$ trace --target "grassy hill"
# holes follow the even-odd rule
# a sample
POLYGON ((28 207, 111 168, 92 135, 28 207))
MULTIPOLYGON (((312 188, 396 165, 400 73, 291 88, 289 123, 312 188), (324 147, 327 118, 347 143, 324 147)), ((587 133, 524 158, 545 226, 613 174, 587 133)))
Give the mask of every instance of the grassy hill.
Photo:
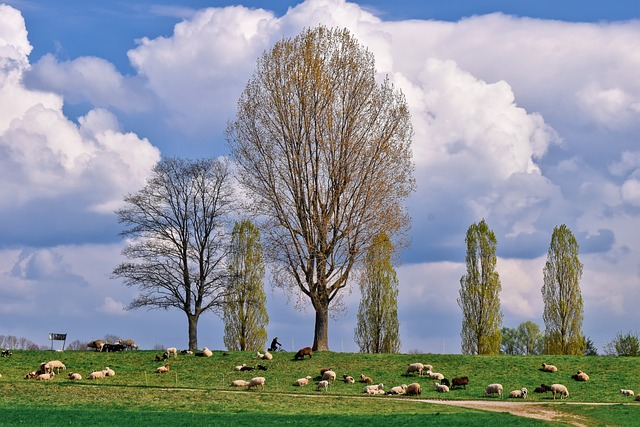
MULTIPOLYGON (((423 403, 423 399, 480 400, 497 400, 497 397, 484 397, 486 384, 497 382, 503 384, 506 395, 511 390, 527 387, 530 393, 527 402, 552 403, 566 413, 588 413, 595 425, 626 425, 640 415, 640 403, 618 393, 622 387, 640 391, 640 358, 553 356, 478 356, 456 355, 379 355, 329 352, 315 353, 312 359, 293 361, 293 353, 275 353, 272 361, 256 360, 253 352, 215 352, 211 358, 181 355, 168 361, 172 370, 166 374, 155 374, 156 368, 164 363, 153 360, 160 351, 131 351, 119 353, 100 353, 89 351, 14 351, 13 356, 0 359, 0 425, 18 424, 24 421, 31 424, 46 425, 60 423, 110 423, 126 415, 127 419, 143 425, 189 425, 205 420, 241 425, 258 422, 307 423, 301 416, 312 417, 315 424, 323 425, 380 423, 393 426, 419 420, 420 424, 485 425, 489 422, 504 422, 514 425, 546 425, 543 421, 517 418, 509 414, 499 414, 423 403), (339 377, 346 373, 356 378, 363 373, 387 388, 418 381, 424 392, 418 397, 367 396, 362 392, 363 384, 348 384, 338 381, 325 392, 316 391, 314 384, 319 378, 320 368, 333 368, 339 377), (414 362, 428 363, 448 378, 465 375, 471 379, 467 389, 457 389, 445 394, 436 392, 430 379, 405 375, 407 365, 414 362), (50 381, 24 380, 26 373, 37 369, 40 363, 54 359, 63 361, 68 369, 50 381), (541 384, 562 383, 569 388, 571 404, 554 402, 550 393, 536 394, 532 390, 541 384), (255 376, 266 377, 266 390, 249 391, 228 386, 233 379, 249 379, 255 376), (117 372, 115 377, 93 380, 86 379, 90 371, 103 369, 108 366, 117 372), (253 367, 259 363, 268 367, 267 371, 237 372, 234 367, 243 363, 253 367), (570 378, 579 368, 591 376, 590 382, 577 382, 570 378), (295 379, 312 375, 314 383, 304 387, 292 387, 295 379), (543 362, 559 367, 558 373, 545 373, 538 369, 543 362), (69 381, 66 374, 71 371, 82 373, 83 381, 69 381), (606 406, 573 405, 577 402, 615 404, 606 406)), ((515 405, 523 402, 509 399, 515 405)))

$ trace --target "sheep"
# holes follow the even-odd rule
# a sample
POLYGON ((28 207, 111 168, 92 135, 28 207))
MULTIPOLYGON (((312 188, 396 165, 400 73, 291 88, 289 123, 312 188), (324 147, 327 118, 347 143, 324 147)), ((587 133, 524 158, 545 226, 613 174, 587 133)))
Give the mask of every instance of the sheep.
POLYGON ((308 385, 309 381, 312 377, 310 376, 306 376, 308 377, 298 379, 295 381, 293 385, 296 386, 303 386, 308 385))
POLYGON ((381 394, 385 394, 385 391, 381 389, 371 389, 367 391, 367 394, 372 395, 381 394))
POLYGON ((381 390, 384 388, 384 384, 382 383, 375 385, 369 385, 364 387, 363 392, 369 394, 380 394, 377 392, 381 390))
POLYGON ((66 370, 66 367, 61 361, 57 360, 53 360, 46 363, 52 368, 50 369, 56 371, 56 373, 60 373, 61 370, 66 370))
POLYGON ((123 351, 127 348, 125 346, 119 343, 109 344, 111 343, 105 343, 102 348, 101 352, 118 352, 123 351))
POLYGON ((172 353, 175 359, 176 357, 177 359, 177 348, 173 347, 166 349, 164 354, 168 356, 170 356, 172 353))
POLYGON ((157 362, 161 361, 166 360, 163 356, 157 355, 155 355, 155 361, 157 362))
POLYGON ((265 350, 265 352, 262 358, 263 359, 268 360, 272 360, 273 358, 272 354, 267 350, 265 350))
POLYGON ((373 381, 370 377, 366 376, 363 373, 362 375, 361 373, 359 382, 363 383, 367 383, 369 384, 373 383, 373 381))
POLYGON ((298 360, 299 359, 304 360, 304 356, 307 355, 308 355, 310 359, 312 356, 312 348, 310 347, 305 347, 301 349, 294 355, 294 360, 298 360))
POLYGON ((547 365, 546 363, 542 363, 542 368, 539 369, 544 372, 549 372, 554 373, 558 371, 558 369, 556 366, 552 365, 547 365))
POLYGON ((105 376, 105 375, 104 371, 94 371, 90 373, 88 377, 90 379, 95 379, 104 378, 105 376))
POLYGON ((546 385, 543 382, 540 387, 536 387, 534 390, 535 393, 545 393, 548 391, 550 391, 550 386, 546 385))
POLYGON ((583 371, 579 370, 576 374, 572 375, 572 378, 577 381, 588 381, 589 379, 589 378, 588 374, 584 373, 583 371))
POLYGON ((445 378, 444 377, 441 381, 440 379, 440 384, 445 385, 448 387, 452 386, 451 385, 449 380, 445 378))
POLYGON ((36 378, 39 374, 35 371, 31 371, 33 372, 30 372, 25 375, 25 379, 32 379, 36 378))
POLYGON ((426 373, 429 378, 435 380, 440 380, 444 379, 444 375, 440 373, 435 373, 430 370, 427 370, 426 373))
POLYGON ((469 383, 469 379, 466 375, 462 377, 454 377, 451 381, 451 388, 456 387, 463 386, 465 390, 466 389, 466 385, 469 383))
POLYGON ((12 352, 8 349, 3 349, 1 353, 1 357, 8 357, 12 356, 12 352))
POLYGON ((42 362, 39 366, 39 371, 41 371, 43 373, 47 373, 51 372, 52 368, 47 362, 42 362))
POLYGON ((633 390, 627 389, 620 389, 620 394, 622 394, 626 396, 634 396, 635 394, 633 390))
POLYGON ((115 371, 108 367, 106 367, 103 371, 107 377, 111 377, 115 376, 115 371))
POLYGON ((91 348, 101 352, 105 343, 104 341, 100 340, 96 340, 89 342, 87 345, 88 348, 91 348))
POLYGON ((125 349, 131 349, 129 350, 138 349, 138 347, 132 339, 120 339, 116 342, 121 345, 125 346, 125 349))
POLYGON ((52 372, 44 373, 43 373, 37 376, 36 379, 40 381, 45 381, 53 379, 55 375, 55 372, 51 371, 52 372))
POLYGON ((261 351, 256 351, 256 355, 255 358, 262 359, 264 358, 264 354, 262 353, 259 352, 261 351))
POLYGON ((181 350, 180 353, 182 355, 193 355, 193 351, 189 350, 188 350, 184 349, 186 350, 181 350))
POLYGON ((255 367, 259 370, 266 371, 268 370, 268 367, 266 366, 264 366, 260 364, 259 364, 255 367))
POLYGON ((396 386, 387 391, 387 395, 395 395, 404 394, 408 386, 405 384, 400 385, 402 386, 396 386))
POLYGON ((346 374, 344 374, 343 377, 343 381, 346 383, 351 383, 351 384, 355 383, 355 379, 352 377, 346 374))
POLYGON ((238 365, 234 367, 234 370, 237 371, 241 371, 244 366, 245 368, 246 364, 241 364, 243 365, 238 365))
POLYGON ((422 391, 421 387, 419 383, 412 383, 407 386, 407 387, 405 391, 405 394, 410 395, 420 395, 422 391))
POLYGON ((325 372, 329 371, 333 371, 333 368, 321 368, 320 371, 320 376, 324 375, 325 372))
POLYGON ((322 380, 318 382, 316 386, 316 390, 328 391, 329 382, 325 380, 322 380))
POLYGON ((213 353, 212 353, 211 349, 210 351, 207 347, 204 347, 203 350, 203 355, 206 357, 211 357, 213 353))
POLYGON ((635 400, 638 401, 640 401, 640 394, 637 395, 635 400))
POLYGON ((526 399, 528 392, 527 388, 523 388, 519 390, 514 390, 510 392, 509 397, 510 398, 519 398, 526 399))
POLYGON ((421 363, 411 363, 410 365, 409 363, 406 373, 406 375, 412 374, 417 372, 419 376, 422 376, 424 368, 424 365, 421 363))
POLYGON ((325 371, 322 376, 322 380, 330 381, 331 382, 335 381, 336 377, 336 375, 334 371, 330 370, 326 371, 325 371))
POLYGON ((244 380, 233 380, 231 384, 229 384, 233 387, 244 387, 248 385, 249 383, 248 381, 244 380))
POLYGON ((569 394, 567 387, 561 384, 552 384, 550 387, 550 392, 551 390, 554 400, 555 400, 557 394, 559 393, 561 399, 566 398, 568 398, 569 394))
POLYGON ((493 394, 497 394, 501 399, 503 391, 503 386, 500 384, 495 383, 488 385, 485 389, 485 396, 488 396, 493 394))
POLYGON ((72 380, 81 380, 82 378, 81 374, 77 373, 70 372, 68 375, 69 379, 72 380))
POLYGON ((267 380, 263 377, 255 377, 251 379, 247 385, 247 389, 256 388, 256 390, 259 385, 263 391, 264 389, 264 385, 266 381, 267 380))
POLYGON ((161 366, 156 369, 156 373, 157 373, 161 374, 166 373, 170 371, 170 365, 168 364, 163 365, 165 366, 161 366))
POLYGON ((449 391, 449 387, 446 385, 435 382, 434 381, 435 390, 438 392, 444 393, 448 393, 449 391))

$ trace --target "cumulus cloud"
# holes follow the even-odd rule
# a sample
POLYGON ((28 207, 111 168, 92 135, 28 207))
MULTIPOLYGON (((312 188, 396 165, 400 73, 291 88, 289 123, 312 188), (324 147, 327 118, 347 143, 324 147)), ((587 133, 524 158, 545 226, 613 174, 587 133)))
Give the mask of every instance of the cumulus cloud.
POLYGON ((126 315, 125 307, 122 303, 110 297, 105 297, 102 306, 97 307, 97 311, 107 314, 118 315, 126 315))

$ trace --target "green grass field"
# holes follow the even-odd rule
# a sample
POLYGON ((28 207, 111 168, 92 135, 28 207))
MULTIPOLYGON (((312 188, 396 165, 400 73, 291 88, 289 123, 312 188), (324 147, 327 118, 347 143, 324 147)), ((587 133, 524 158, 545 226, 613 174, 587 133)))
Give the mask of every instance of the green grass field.
MULTIPOLYGON (((418 422, 422 425, 485 425, 498 422, 524 426, 548 425, 552 423, 512 415, 434 404, 423 399, 468 400, 499 400, 484 396, 485 385, 495 382, 502 383, 506 392, 526 386, 530 392, 527 401, 548 405, 564 413, 586 417, 589 425, 637 425, 640 414, 640 403, 619 393, 619 388, 630 388, 638 393, 640 386, 640 358, 549 356, 477 356, 455 355, 378 355, 328 352, 316 353, 312 359, 293 361, 293 353, 276 353, 272 361, 258 361, 252 352, 215 352, 211 358, 182 355, 169 360, 171 370, 166 374, 156 374, 155 369, 164 363, 153 360, 158 351, 132 351, 120 353, 100 353, 89 351, 14 351, 13 356, 0 359, 0 425, 57 425, 61 424, 120 425, 124 421, 144 425, 192 425, 199 422, 238 425, 273 423, 295 425, 313 423, 320 425, 405 425, 410 422, 418 422), (418 381, 424 389, 420 397, 368 396, 362 392, 363 384, 346 384, 340 381, 331 385, 328 392, 315 391, 315 385, 321 368, 333 368, 338 375, 347 374, 357 378, 362 372, 387 387, 418 381), (430 364, 448 378, 465 375, 471 379, 467 389, 457 389, 445 394, 435 392, 432 380, 405 375, 407 364, 417 361, 430 364), (39 363, 57 358, 66 364, 67 370, 50 381, 25 380, 25 373, 38 369, 39 363), (554 401, 550 393, 536 394, 532 389, 541 384, 562 383, 569 388, 570 396, 566 402, 554 401), (229 387, 233 379, 249 379, 255 376, 266 377, 265 391, 229 387), (86 379, 91 371, 108 367, 116 371, 116 376, 95 380, 86 379), (244 363, 254 367, 258 362, 269 367, 267 371, 237 372, 233 367, 244 363), (570 378, 579 369, 588 373, 592 379, 584 384, 570 378), (309 375, 315 382, 305 387, 292 387, 294 380, 309 375), (538 370, 542 362, 557 365, 558 373, 545 373, 538 370), (79 372, 84 380, 69 381, 67 372, 79 372)), ((518 405, 522 400, 507 399, 509 404, 518 405)))

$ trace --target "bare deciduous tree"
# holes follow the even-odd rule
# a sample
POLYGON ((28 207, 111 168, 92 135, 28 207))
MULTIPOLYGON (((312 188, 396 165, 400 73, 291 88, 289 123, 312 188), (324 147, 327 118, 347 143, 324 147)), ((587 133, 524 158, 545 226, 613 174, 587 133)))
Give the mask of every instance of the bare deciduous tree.
POLYGON ((127 286, 137 286, 141 292, 129 305, 129 309, 144 307, 165 309, 176 308, 184 312, 188 320, 188 344, 190 349, 197 349, 197 327, 199 318, 204 312, 211 310, 218 313, 223 303, 227 282, 227 271, 225 260, 229 246, 226 230, 226 220, 231 206, 230 171, 227 161, 216 159, 189 160, 177 158, 163 158, 154 168, 151 177, 140 192, 125 197, 126 206, 116 212, 120 222, 126 227, 121 234, 129 239, 122 254, 131 261, 120 264, 114 269, 113 277, 122 278, 127 286))
POLYGON ((328 350, 328 331, 329 309, 339 301, 340 291, 346 287, 349 274, 378 233, 384 232, 394 241, 401 241, 409 225, 409 218, 402 204, 414 188, 412 153, 410 143, 413 131, 405 98, 387 79, 377 82, 373 56, 345 29, 331 29, 322 26, 306 30, 293 39, 283 39, 259 58, 256 69, 239 100, 236 117, 228 126, 227 136, 233 156, 238 164, 240 179, 253 203, 252 207, 265 221, 262 228, 266 252, 275 269, 275 284, 300 295, 299 301, 310 301, 315 311, 314 350, 328 350))

